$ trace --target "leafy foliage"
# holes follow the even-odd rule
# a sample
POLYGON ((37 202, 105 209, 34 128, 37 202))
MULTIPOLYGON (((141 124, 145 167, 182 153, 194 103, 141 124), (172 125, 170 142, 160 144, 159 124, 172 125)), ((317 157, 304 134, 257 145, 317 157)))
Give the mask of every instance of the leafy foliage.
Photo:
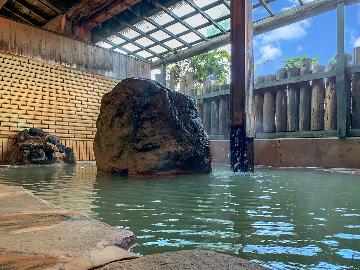
POLYGON ((172 71, 175 76, 175 81, 176 83, 180 81, 181 76, 185 75, 187 72, 191 72, 194 74, 194 78, 196 82, 201 84, 204 83, 207 78, 210 78, 220 84, 226 83, 230 70, 230 53, 226 50, 214 50, 198 55, 194 56, 190 58, 176 63, 168 66, 168 72, 172 71))
POLYGON ((284 67, 287 69, 296 68, 300 68, 301 65, 305 60, 310 59, 313 68, 314 67, 317 65, 319 58, 317 57, 310 58, 306 57, 292 57, 294 58, 289 58, 284 60, 284 67))

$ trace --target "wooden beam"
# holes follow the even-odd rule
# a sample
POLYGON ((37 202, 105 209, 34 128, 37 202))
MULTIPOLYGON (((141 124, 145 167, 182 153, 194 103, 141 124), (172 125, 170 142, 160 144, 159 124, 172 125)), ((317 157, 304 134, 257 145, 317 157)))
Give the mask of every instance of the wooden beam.
MULTIPOLYGON (((359 3, 359 0, 318 0, 293 8, 277 14, 274 16, 253 23, 254 35, 258 35, 290 24, 295 23, 320 14, 336 9, 338 4, 341 3, 348 5, 359 3)), ((228 33, 215 38, 214 38, 207 42, 202 43, 189 49, 184 50, 153 63, 151 68, 158 68, 162 63, 169 64, 174 63, 191 57, 220 47, 229 44, 230 40, 230 33, 228 33)))
POLYGON ((0 0, 0 9, 6 4, 7 0, 0 0))
POLYGON ((252 99, 253 71, 253 65, 252 42, 253 37, 252 18, 252 0, 245 0, 241 1, 235 0, 231 0, 231 70, 230 97, 230 164, 234 172, 248 172, 254 170, 254 138, 248 136, 247 124, 250 122, 247 118, 247 110, 250 107, 245 104, 252 99))
POLYGON ((102 9, 94 14, 83 22, 82 21, 82 26, 86 28, 87 29, 91 29, 94 27, 119 14, 125 10, 130 8, 134 5, 140 2, 142 0, 116 0, 107 6, 106 6, 102 9))

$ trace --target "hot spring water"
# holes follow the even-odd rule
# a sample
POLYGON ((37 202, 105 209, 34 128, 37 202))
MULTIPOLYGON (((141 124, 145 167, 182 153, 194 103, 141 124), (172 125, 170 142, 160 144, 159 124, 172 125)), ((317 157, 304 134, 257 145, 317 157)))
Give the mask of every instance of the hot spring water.
POLYGON ((313 170, 280 170, 258 169, 255 174, 234 174, 225 167, 216 167, 211 175, 178 177, 157 179, 128 179, 120 176, 97 173, 94 163, 80 163, 76 165, 61 165, 46 167, 0 167, 0 183, 23 186, 42 198, 62 207, 78 211, 112 225, 124 227, 134 232, 137 237, 133 251, 142 254, 148 254, 186 249, 212 249, 255 261, 274 269, 360 269, 360 174, 317 171, 313 170))

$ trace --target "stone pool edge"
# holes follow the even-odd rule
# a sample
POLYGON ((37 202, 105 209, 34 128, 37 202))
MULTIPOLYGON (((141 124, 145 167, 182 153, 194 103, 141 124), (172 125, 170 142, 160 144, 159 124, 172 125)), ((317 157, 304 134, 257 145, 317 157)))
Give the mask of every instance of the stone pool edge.
POLYGON ((212 251, 194 250, 171 252, 149 255, 141 257, 126 250, 135 242, 135 235, 130 231, 116 228, 102 222, 76 212, 58 207, 36 196, 30 191, 22 187, 0 184, 0 267, 5 266, 9 269, 25 269, 23 268, 62 270, 72 269, 76 270, 89 269, 135 269, 140 270, 155 269, 164 270, 185 269, 222 269, 245 270, 264 270, 265 268, 236 257, 212 251))

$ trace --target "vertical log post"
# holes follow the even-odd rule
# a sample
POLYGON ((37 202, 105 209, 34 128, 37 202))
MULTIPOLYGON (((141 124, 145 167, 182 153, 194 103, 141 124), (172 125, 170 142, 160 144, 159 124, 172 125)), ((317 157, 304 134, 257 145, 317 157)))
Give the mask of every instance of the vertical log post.
POLYGON ((162 84, 166 87, 166 65, 162 64, 161 67, 160 82, 162 84))
MULTIPOLYGON (((287 130, 290 131, 298 131, 299 129, 299 89, 298 84, 290 84, 288 85, 287 106, 287 130)), ((300 69, 298 68, 292 68, 288 70, 288 77, 295 77, 300 75, 300 69)))
MULTIPOLYGON (((324 79, 318 79, 312 81, 312 86, 311 107, 311 130, 315 131, 324 130, 324 104, 325 92, 324 79)), ((318 66, 314 69, 314 73, 321 73, 325 72, 325 67, 323 66, 318 66)))
MULTIPOLYGON (((275 89, 277 88, 271 87, 266 89, 264 93, 263 112, 263 132, 266 133, 270 133, 275 132, 276 129, 275 124, 275 107, 276 103, 275 98, 275 89)), ((276 80, 276 76, 274 75, 267 75, 265 79, 266 82, 270 82, 276 80)))
POLYGON ((170 76, 169 87, 170 89, 175 90, 176 86, 175 77, 175 73, 172 69, 170 72, 170 76))
MULTIPOLYGON (((207 99, 203 99, 203 122, 204 128, 207 134, 210 134, 211 132, 211 102, 209 98, 205 98, 207 99)), ((204 91, 205 93, 209 93, 211 88, 211 85, 209 81, 205 81, 204 86, 204 91)))
POLYGON ((244 172, 253 171, 254 167, 254 139, 247 136, 252 133, 251 127, 246 125, 250 123, 247 118, 246 109, 251 110, 253 106, 246 106, 247 101, 250 105, 252 101, 253 79, 253 65, 252 42, 253 33, 252 24, 252 0, 246 0, 240 1, 238 0, 231 0, 230 5, 231 29, 231 76, 230 99, 230 115, 231 119, 230 146, 230 159, 231 167, 235 172, 240 171, 244 172))
MULTIPOLYGON (((219 96, 219 134, 224 135, 226 138, 227 132, 227 125, 228 127, 227 120, 227 96, 225 95, 221 95, 223 96, 219 96)), ((222 90, 226 90, 225 85, 222 85, 220 89, 222 90)))
POLYGON ((180 92, 186 94, 186 75, 182 75, 180 79, 180 92))
POLYGON ((196 105, 199 116, 202 120, 204 119, 203 116, 203 99, 197 99, 196 101, 196 105))
POLYGON ((347 106, 349 97, 347 95, 347 81, 345 78, 345 53, 344 49, 345 35, 345 7, 344 3, 340 3, 337 7, 337 52, 336 79, 337 105, 337 129, 339 138, 345 138, 347 134, 347 116, 348 110, 347 106))
MULTIPOLYGON (((219 133, 219 101, 218 97, 215 97, 211 98, 211 134, 214 135, 218 135, 219 133)), ((212 83, 211 86, 211 92, 215 92, 219 91, 219 85, 215 84, 217 83, 212 83)))
MULTIPOLYGON (((352 129, 360 129, 360 73, 354 73, 352 79, 352 90, 351 88, 352 96, 352 129)), ((360 66, 360 47, 356 47, 358 48, 354 48, 354 62, 355 66, 360 66)))
MULTIPOLYGON (((261 90, 258 90, 254 95, 255 116, 255 120, 256 132, 258 133, 262 133, 263 131, 263 111, 264 95, 261 88, 261 90)), ((258 82, 256 83, 264 83, 265 81, 265 76, 258 76, 256 81, 258 82)))
MULTIPOLYGON (((287 87, 286 85, 282 85, 277 87, 276 91, 275 118, 275 122, 276 132, 283 132, 287 130, 287 123, 286 119, 287 115, 287 98, 286 93, 287 87)), ((276 80, 286 79, 287 75, 287 70, 284 68, 278 70, 276 76, 276 80)))
MULTIPOLYGON (((336 77, 329 77, 331 78, 327 78, 326 84, 325 95, 325 107, 324 126, 324 130, 336 130, 337 125, 336 112, 336 77)), ((327 71, 332 71, 336 69, 336 65, 334 64, 329 64, 327 71)))
MULTIPOLYGON (((308 82, 303 82, 300 84, 299 97, 299 131, 309 131, 311 126, 311 94, 310 83, 308 82)), ((311 59, 305 59, 301 65, 300 70, 300 75, 303 76, 307 74, 311 74, 312 72, 312 66, 311 59)))

